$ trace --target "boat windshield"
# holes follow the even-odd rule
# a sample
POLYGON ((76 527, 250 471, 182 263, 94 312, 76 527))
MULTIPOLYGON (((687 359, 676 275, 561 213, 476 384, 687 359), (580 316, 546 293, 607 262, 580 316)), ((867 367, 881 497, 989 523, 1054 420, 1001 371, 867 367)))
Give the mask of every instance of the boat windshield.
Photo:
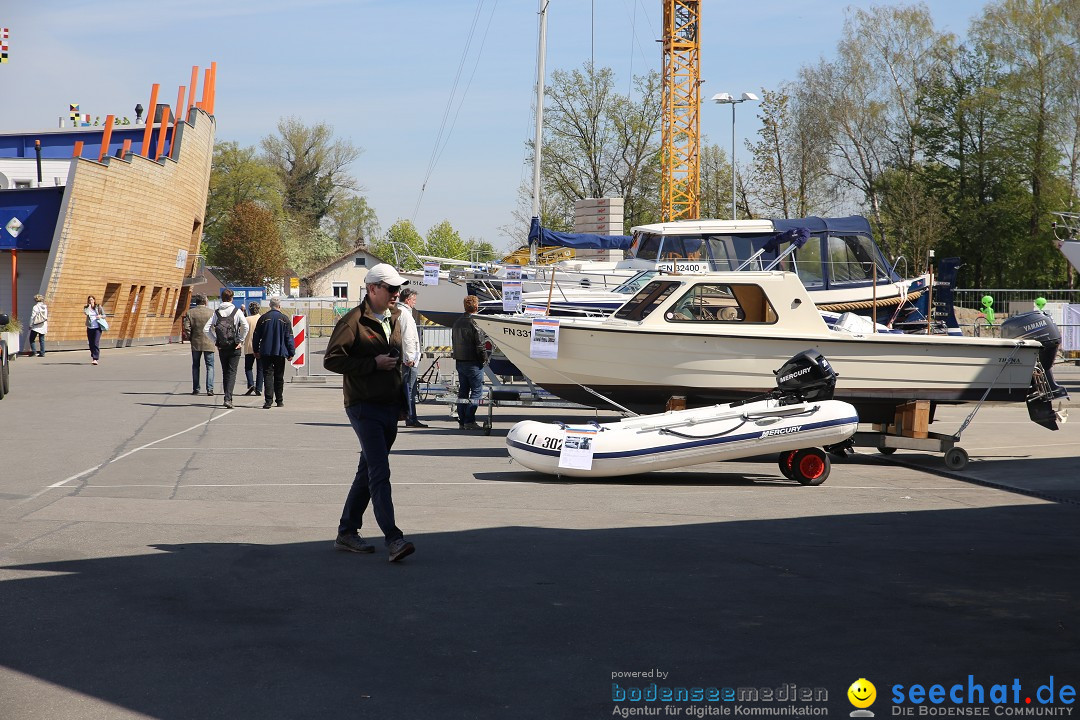
POLYGON ((665 319, 671 322, 688 323, 775 323, 777 319, 776 312, 761 287, 755 284, 727 284, 699 283, 690 288, 665 314, 665 319))
POLYGON ((649 270, 640 272, 629 279, 614 289, 613 292, 623 294, 630 294, 638 291, 658 273, 655 271, 649 270))
POLYGON ((652 281, 639 291, 628 301, 615 312, 614 317, 619 319, 639 321, 652 312, 659 305, 663 302, 682 284, 678 281, 652 281))
POLYGON ((891 283, 889 268, 871 238, 860 235, 829 235, 828 240, 828 269, 831 285, 854 283, 869 283, 874 281, 873 267, 877 267, 877 283, 891 283))

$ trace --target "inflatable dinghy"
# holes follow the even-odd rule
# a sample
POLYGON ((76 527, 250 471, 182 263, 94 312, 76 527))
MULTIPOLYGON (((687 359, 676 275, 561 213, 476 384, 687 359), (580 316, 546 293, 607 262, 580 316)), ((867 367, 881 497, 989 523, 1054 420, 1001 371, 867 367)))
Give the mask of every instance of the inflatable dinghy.
POLYGON ((809 349, 788 361, 777 373, 778 389, 756 400, 628 418, 617 422, 573 426, 563 423, 519 422, 510 429, 507 439, 510 456, 532 471, 571 477, 612 477, 780 452, 779 465, 783 475, 806 485, 818 485, 828 477, 830 464, 827 453, 818 447, 842 443, 855 433, 859 420, 853 405, 831 399, 837 375, 821 354, 809 349))

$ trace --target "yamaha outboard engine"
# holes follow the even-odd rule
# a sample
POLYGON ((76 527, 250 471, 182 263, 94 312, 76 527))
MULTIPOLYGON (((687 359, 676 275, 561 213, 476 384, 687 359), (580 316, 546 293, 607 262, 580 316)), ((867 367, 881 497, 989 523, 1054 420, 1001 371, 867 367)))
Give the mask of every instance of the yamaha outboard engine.
POLYGON ((837 374, 822 354, 815 350, 809 349, 794 356, 775 372, 777 387, 773 394, 781 400, 783 404, 792 404, 805 401, 824 400, 832 399, 836 383, 837 374))
POLYGON ((1029 416, 1033 421, 1050 429, 1057 430, 1056 416, 1052 407, 1052 400, 1069 396, 1067 390, 1057 384, 1053 377, 1052 368, 1061 340, 1061 333, 1055 322, 1046 314, 1035 310, 1007 318, 1001 325, 1001 338, 1035 340, 1042 344, 1037 365, 1032 380, 1031 393, 1028 399, 1029 416))

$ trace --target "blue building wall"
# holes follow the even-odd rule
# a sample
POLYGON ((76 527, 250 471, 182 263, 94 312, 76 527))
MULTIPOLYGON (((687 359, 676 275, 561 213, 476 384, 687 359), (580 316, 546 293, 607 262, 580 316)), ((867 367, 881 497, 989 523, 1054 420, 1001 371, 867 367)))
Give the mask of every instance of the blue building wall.
MULTIPOLYGON (((52 130, 40 133, 12 134, 0 134, 0 157, 19 158, 35 158, 35 140, 40 140, 42 149, 41 154, 42 158, 67 159, 72 157, 75 142, 80 141, 84 142, 82 157, 96 160, 100 155, 104 126, 87 128, 75 128, 67 130, 52 130)), ((138 154, 141 148, 145 126, 114 126, 110 139, 108 156, 117 156, 123 145, 125 140, 131 140, 131 151, 138 154)), ((160 128, 153 128, 148 155, 152 156, 157 144, 160 128)), ((163 152, 167 155, 172 141, 172 126, 166 128, 166 141, 163 152)))
POLYGON ((64 191, 64 187, 44 187, 40 188, 6 190, 0 193, 0 250, 41 250, 46 251, 50 249, 62 201, 64 191), (6 227, 12 217, 19 219, 23 226, 17 237, 12 235, 6 227))

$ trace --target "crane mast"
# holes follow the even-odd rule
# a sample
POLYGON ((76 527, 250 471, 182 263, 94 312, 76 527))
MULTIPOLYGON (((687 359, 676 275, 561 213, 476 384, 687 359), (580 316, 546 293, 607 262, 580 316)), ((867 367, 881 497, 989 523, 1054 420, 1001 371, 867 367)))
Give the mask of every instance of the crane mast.
POLYGON ((662 0, 664 9, 662 119, 662 187, 661 210, 664 221, 679 219, 697 219, 700 213, 699 191, 700 181, 700 0, 662 0))

